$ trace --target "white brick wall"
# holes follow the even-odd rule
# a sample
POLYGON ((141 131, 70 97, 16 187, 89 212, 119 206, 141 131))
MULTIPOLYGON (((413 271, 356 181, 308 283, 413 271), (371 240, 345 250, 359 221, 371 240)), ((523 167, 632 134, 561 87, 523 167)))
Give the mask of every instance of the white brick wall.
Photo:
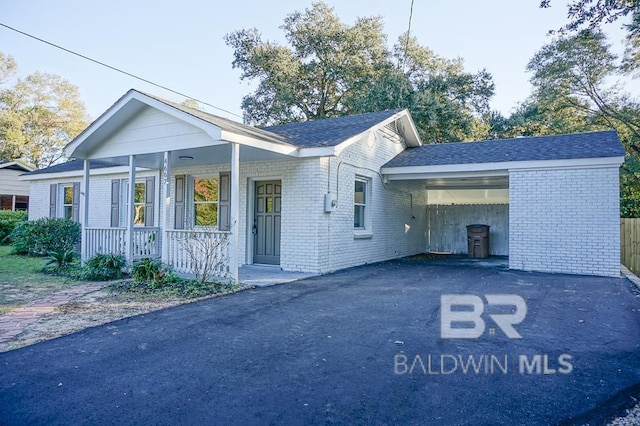
POLYGON ((40 218, 49 216, 49 211, 50 183, 80 182, 80 179, 73 178, 75 179, 65 181, 60 179, 54 180, 46 180, 30 181, 29 194, 30 200, 28 212, 28 216, 29 220, 35 220, 40 218))
POLYGON ((385 130, 365 135, 362 139, 344 150, 337 158, 323 159, 322 164, 324 172, 323 193, 329 188, 338 201, 338 207, 331 213, 325 213, 319 223, 318 235, 321 272, 325 272, 358 265, 386 260, 424 252, 426 248, 425 228, 426 224, 426 192, 423 185, 418 183, 396 183, 384 185, 378 173, 380 167, 404 149, 403 145, 397 135, 392 134, 385 130), (354 181, 356 176, 368 177, 372 188, 369 208, 371 238, 357 238, 353 228, 354 214, 354 181), (413 209, 411 205, 411 197, 413 197, 413 209))
MULTIPOLYGON (((255 181, 277 179, 282 180, 281 253, 281 266, 284 270, 295 271, 322 272, 419 253, 425 251, 426 202, 424 189, 418 184, 395 184, 385 187, 377 173, 380 167, 404 148, 398 137, 385 130, 366 136, 349 147, 337 158, 288 159, 279 161, 240 163, 239 252, 240 264, 252 263, 252 236, 251 232, 253 187, 255 181), (371 239, 354 239, 353 213, 354 179, 356 175, 370 177, 372 193, 369 209, 371 217, 371 239), (324 196, 330 187, 333 194, 339 196, 339 206, 331 213, 324 213, 324 196), (338 191, 336 186, 338 169, 340 174, 338 191), (413 195, 413 211, 411 207, 411 195, 413 195)), ((90 215, 89 227, 110 226, 110 204, 111 178, 127 178, 127 174, 92 176, 89 195, 90 215)), ((49 215, 49 184, 54 183, 79 182, 83 179, 79 176, 72 179, 64 179, 32 181, 30 192, 33 202, 29 213, 31 219, 49 215)), ((172 200, 175 195, 175 175, 208 175, 231 170, 228 163, 173 169, 171 183, 172 200)), ((164 209, 161 202, 162 183, 157 179, 156 190, 156 223, 161 226, 163 222, 164 209)), ((137 173, 137 178, 152 175, 159 177, 159 171, 137 173)), ((169 224, 173 227, 174 207, 170 211, 169 224)))
MULTIPOLYGON (((318 232, 318 224, 322 217, 323 205, 322 174, 319 165, 321 160, 317 158, 310 159, 290 159, 278 161, 240 163, 239 222, 239 256, 240 264, 251 263, 252 241, 251 226, 247 226, 253 215, 252 200, 253 192, 252 187, 256 180, 282 180, 281 249, 281 267, 285 270, 319 272, 318 259, 318 247, 316 243, 318 232)), ((225 163, 197 167, 173 169, 172 176, 183 174, 194 175, 206 175, 230 170, 230 165, 225 163)), ((174 209, 171 209, 170 224, 174 223, 174 209)), ((174 179, 172 179, 172 198, 174 198, 174 179)))
POLYGON ((510 212, 509 267, 515 269, 562 273, 610 276, 620 276, 619 193, 619 182, 618 167, 557 170, 510 171, 509 182, 510 212))
MULTIPOLYGON (((111 179, 128 179, 128 173, 126 173, 91 176, 89 198, 89 227, 109 227, 111 218, 110 204, 111 196, 111 179)), ((49 216, 49 208, 50 184, 62 184, 79 182, 81 187, 81 192, 85 192, 82 182, 82 177, 78 176, 76 177, 38 180, 30 182, 30 193, 29 220, 32 220, 49 216)), ((159 171, 141 171, 136 174, 136 178, 142 178, 152 176, 156 176, 156 200, 159 200, 159 171)), ((158 211, 156 207, 156 213, 155 224, 162 224, 158 211)), ((79 217, 82 219, 82 212, 79 217)))

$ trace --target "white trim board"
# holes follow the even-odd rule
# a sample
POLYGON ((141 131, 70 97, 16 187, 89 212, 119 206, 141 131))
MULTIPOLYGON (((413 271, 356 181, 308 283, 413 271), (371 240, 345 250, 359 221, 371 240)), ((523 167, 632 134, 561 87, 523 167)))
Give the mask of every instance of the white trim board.
POLYGON ((618 167, 624 162, 624 156, 611 157, 570 159, 502 162, 482 163, 452 164, 425 166, 411 166, 383 167, 380 172, 390 180, 427 179, 437 177, 459 177, 477 175, 492 176, 507 175, 509 171, 524 170, 543 170, 581 168, 618 167))
MULTIPOLYGON (((82 169, 78 170, 50 173, 44 173, 32 175, 22 175, 18 178, 23 181, 48 180, 52 179, 69 178, 82 177, 84 173, 82 169)), ((107 167, 90 170, 90 176, 108 175, 115 174, 128 174, 129 166, 115 166, 113 167, 107 167)), ((137 167, 135 172, 143 172, 153 170, 157 169, 152 169, 137 167)))

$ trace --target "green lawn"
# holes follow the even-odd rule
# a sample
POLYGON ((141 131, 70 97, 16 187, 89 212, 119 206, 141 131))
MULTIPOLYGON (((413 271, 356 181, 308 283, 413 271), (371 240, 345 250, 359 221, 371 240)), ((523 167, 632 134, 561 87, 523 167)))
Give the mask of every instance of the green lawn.
POLYGON ((37 299, 43 298, 62 289, 78 285, 80 282, 68 278, 45 275, 41 271, 47 261, 43 258, 37 258, 12 255, 10 246, 0 246, 0 315, 16 307, 37 299))

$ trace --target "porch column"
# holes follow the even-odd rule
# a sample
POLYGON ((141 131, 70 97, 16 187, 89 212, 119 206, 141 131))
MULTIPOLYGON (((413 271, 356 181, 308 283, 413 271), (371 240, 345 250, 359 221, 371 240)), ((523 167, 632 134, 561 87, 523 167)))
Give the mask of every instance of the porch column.
POLYGON ((89 215, 89 201, 90 179, 90 160, 85 159, 83 163, 83 182, 82 189, 80 193, 82 210, 81 221, 81 261, 83 262, 88 259, 88 238, 86 228, 88 227, 89 215))
POLYGON ((170 184, 171 182, 171 152, 164 152, 163 169, 163 177, 164 191, 162 192, 164 200, 164 205, 162 227, 161 233, 162 239, 162 249, 161 256, 162 262, 166 264, 168 259, 168 254, 169 244, 167 230, 170 228, 169 219, 171 208, 170 184))
POLYGON ((15 211, 16 209, 16 195, 12 195, 12 202, 11 211, 15 211))
POLYGON ((126 257, 128 262, 131 263, 133 259, 134 249, 134 218, 135 208, 134 204, 135 198, 136 163, 136 155, 129 155, 129 181, 127 198, 128 202, 128 206, 126 228, 126 236, 127 234, 126 243, 127 243, 126 250, 126 257))
POLYGON ((231 188, 230 194, 231 198, 230 203, 230 230, 231 232, 229 244, 229 266, 231 277, 238 282, 238 260, 239 242, 238 233, 239 211, 239 165, 240 145, 237 143, 231 143, 231 168, 230 172, 231 188))

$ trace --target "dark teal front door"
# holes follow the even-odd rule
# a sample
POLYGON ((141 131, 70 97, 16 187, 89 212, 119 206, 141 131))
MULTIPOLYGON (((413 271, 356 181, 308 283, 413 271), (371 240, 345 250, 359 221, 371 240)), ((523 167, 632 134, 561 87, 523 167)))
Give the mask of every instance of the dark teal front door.
POLYGON ((255 183, 255 205, 253 230, 254 242, 254 254, 253 259, 254 263, 269 264, 280 265, 280 259, 281 212, 281 181, 260 181, 255 183))

